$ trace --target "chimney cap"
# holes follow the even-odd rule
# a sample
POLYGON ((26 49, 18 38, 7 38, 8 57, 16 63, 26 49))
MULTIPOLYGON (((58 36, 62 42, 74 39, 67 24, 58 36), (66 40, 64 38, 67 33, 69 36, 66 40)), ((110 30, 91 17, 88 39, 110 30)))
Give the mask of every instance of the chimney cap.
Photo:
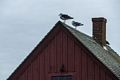
POLYGON ((103 17, 99 17, 95 18, 92 18, 92 22, 107 22, 107 19, 103 17))

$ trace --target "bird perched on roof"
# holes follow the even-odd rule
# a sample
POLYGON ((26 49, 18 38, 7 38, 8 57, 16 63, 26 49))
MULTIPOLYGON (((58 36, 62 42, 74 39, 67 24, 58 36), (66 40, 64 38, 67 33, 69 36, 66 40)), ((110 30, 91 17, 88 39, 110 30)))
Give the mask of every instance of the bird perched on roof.
POLYGON ((60 15, 59 13, 60 19, 64 20, 64 24, 66 20, 73 19, 73 17, 69 16, 70 15, 60 13, 60 15))
POLYGON ((106 43, 107 45, 111 45, 110 44, 107 40, 106 43))
POLYGON ((83 24, 79 22, 73 21, 72 20, 72 24, 75 28, 75 29, 79 26, 83 26, 83 24))

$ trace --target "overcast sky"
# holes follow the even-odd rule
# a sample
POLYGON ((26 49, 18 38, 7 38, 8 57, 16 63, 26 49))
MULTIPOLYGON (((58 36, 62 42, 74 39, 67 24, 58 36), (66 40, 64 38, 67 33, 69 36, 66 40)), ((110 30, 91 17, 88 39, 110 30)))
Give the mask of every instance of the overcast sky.
MULTIPOLYGON (((8 77, 17 67, 24 59, 34 48, 41 40, 54 25, 59 19, 58 13, 65 13, 70 15, 74 17, 75 20, 83 23, 85 25, 82 27, 80 27, 77 29, 91 36, 92 34, 92 23, 91 18, 94 17, 104 17, 108 20, 107 23, 107 39, 110 43, 110 46, 118 53, 120 53, 120 5, 120 0, 0 0, 0 80, 6 80, 8 77)), ((70 22, 72 21, 67 21, 67 24, 71 25, 70 22)))

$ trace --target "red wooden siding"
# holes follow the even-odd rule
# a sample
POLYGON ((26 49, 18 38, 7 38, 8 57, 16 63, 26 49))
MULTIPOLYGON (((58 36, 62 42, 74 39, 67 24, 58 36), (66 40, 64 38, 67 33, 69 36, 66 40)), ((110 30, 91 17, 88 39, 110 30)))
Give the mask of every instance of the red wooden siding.
POLYGON ((110 73, 108 71, 99 61, 97 61, 95 57, 88 51, 87 50, 83 45, 78 42, 73 37, 63 30, 61 30, 61 31, 57 33, 55 37, 54 36, 50 43, 48 43, 46 48, 35 58, 24 72, 21 73, 21 77, 20 75, 17 79, 14 80, 50 80, 51 75, 52 76, 59 75, 71 75, 73 76, 73 80, 114 80, 110 73), (61 73, 60 71, 61 65, 64 65, 65 69, 65 72, 61 73))

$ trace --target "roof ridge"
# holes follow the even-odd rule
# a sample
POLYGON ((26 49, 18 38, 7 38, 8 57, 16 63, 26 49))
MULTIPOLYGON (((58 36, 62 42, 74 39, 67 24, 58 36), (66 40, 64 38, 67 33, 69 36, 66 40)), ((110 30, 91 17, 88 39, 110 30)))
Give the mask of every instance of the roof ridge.
POLYGON ((73 30, 78 32, 92 39, 94 39, 92 37, 76 29, 62 22, 61 22, 66 28, 70 28, 73 29, 73 30))

